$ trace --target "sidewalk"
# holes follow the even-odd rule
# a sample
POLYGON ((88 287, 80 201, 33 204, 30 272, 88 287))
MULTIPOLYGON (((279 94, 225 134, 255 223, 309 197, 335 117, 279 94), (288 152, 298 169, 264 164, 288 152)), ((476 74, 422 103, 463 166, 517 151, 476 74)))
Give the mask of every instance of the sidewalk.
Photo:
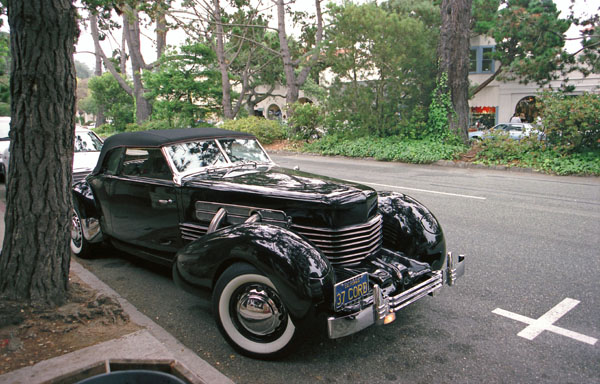
MULTIPOLYGON (((145 329, 112 340, 91 346, 23 368, 0 375, 0 384, 72 383, 69 377, 77 373, 81 374, 90 373, 89 376, 110 371, 112 365, 124 366, 147 365, 162 367, 161 371, 165 371, 164 367, 170 368, 176 376, 183 377, 191 384, 232 384, 233 382, 186 347, 165 330, 142 313, 115 291, 71 258, 71 272, 77 275, 81 280, 99 293, 116 298, 132 321, 145 329)), ((0 246, 4 237, 4 216, 5 210, 4 187, 3 184, 0 199, 0 246)))

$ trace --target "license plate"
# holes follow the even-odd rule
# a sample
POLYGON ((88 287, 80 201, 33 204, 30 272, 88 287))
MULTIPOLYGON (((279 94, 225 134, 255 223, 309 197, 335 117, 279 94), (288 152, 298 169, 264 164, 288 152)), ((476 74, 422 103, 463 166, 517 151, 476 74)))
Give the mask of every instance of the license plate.
POLYGON ((368 275, 366 272, 336 284, 335 283, 334 290, 335 310, 338 310, 347 304, 355 301, 366 295, 368 292, 368 275))

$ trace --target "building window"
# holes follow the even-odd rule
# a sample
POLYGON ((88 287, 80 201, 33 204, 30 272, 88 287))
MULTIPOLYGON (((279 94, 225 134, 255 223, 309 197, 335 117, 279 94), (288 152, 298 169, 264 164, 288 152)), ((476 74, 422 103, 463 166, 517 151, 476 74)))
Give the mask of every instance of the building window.
POLYGON ((469 69, 470 73, 490 73, 494 72, 494 60, 492 57, 494 50, 494 46, 480 46, 476 47, 471 47, 470 52, 470 65, 469 69))
POLYGON ((473 131, 477 130, 490 128, 497 124, 497 112, 498 108, 489 106, 477 106, 470 108, 471 112, 471 121, 469 131, 473 131))

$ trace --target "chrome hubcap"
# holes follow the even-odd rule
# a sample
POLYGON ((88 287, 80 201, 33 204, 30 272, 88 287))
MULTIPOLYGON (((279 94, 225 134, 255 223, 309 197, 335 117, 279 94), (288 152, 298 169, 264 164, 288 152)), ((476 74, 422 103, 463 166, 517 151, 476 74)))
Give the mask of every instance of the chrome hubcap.
MULTIPOLYGON (((237 304, 237 316, 240 324, 247 330, 253 334, 263 336, 271 334, 281 325, 283 316, 283 310, 276 305, 277 298, 270 297, 268 292, 261 287, 252 286, 240 295, 237 304)), ((275 295, 273 291, 271 295, 275 295)))
POLYGON ((78 246, 81 244, 82 237, 82 233, 81 224, 78 216, 75 211, 74 213, 73 211, 72 219, 71 238, 74 243, 78 246))

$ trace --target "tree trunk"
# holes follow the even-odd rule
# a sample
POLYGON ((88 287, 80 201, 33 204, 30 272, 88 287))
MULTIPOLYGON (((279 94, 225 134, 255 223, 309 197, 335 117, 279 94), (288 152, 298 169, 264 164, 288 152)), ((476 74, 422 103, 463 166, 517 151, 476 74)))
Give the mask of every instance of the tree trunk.
POLYGON ((156 31, 157 39, 156 37, 157 45, 157 61, 159 60, 164 52, 166 47, 166 43, 167 31, 168 31, 165 13, 161 8, 158 12, 156 19, 156 31))
POLYGON ((468 79, 469 67, 469 50, 470 46, 469 33, 472 0, 442 0, 441 9, 441 17, 442 21, 439 51, 441 71, 448 73, 448 85, 450 89, 455 116, 449 116, 449 129, 461 136, 466 143, 468 139, 468 132, 469 112, 468 99, 469 83, 468 79))
POLYGON ((280 45, 280 50, 284 66, 284 74, 285 72, 287 90, 286 97, 286 110, 298 99, 299 93, 299 89, 296 83, 296 78, 294 64, 291 57, 290 49, 288 43, 285 22, 285 7, 284 0, 277 0, 278 33, 280 45))
MULTIPOLYGON (((103 71, 102 70, 102 58, 100 54, 98 23, 97 17, 94 13, 90 13, 90 24, 92 37, 94 42, 95 52, 95 69, 94 76, 101 76, 103 71)), ((105 106, 103 105, 97 105, 96 117, 95 126, 96 128, 106 123, 106 119, 104 114, 105 106)))
POLYGON ((222 102, 224 119, 229 120, 235 117, 233 112, 231 100, 231 86, 228 73, 228 66, 225 59, 224 38, 224 32, 221 17, 220 0, 213 0, 213 10, 216 27, 216 54, 221 74, 222 94, 222 102))
POLYGON ((123 15, 123 28, 126 38, 131 60, 133 82, 134 86, 134 96, 136 100, 136 121, 139 125, 148 120, 152 112, 152 108, 150 103, 144 96, 144 89, 142 79, 142 71, 146 68, 141 52, 139 18, 137 11, 127 7, 127 11, 123 15))
POLYGON ((11 155, 7 191, 6 230, 0 261, 0 294, 4 299, 57 304, 64 302, 67 290, 70 258, 70 229, 72 204, 71 191, 73 147, 75 120, 75 100, 76 80, 73 56, 77 32, 76 10, 70 0, 8 0, 8 9, 12 57, 11 82, 11 155))
MULTIPOLYGON (((320 52, 320 46, 323 34, 323 22, 321 10, 321 0, 315 0, 315 5, 317 20, 317 29, 315 43, 315 51, 307 58, 307 62, 298 75, 296 75, 295 70, 298 64, 292 60, 291 54, 287 38, 285 23, 285 6, 287 3, 282 0, 276 0, 278 24, 278 33, 280 45, 280 51, 284 66, 284 71, 286 78, 287 91, 286 98, 287 109, 292 104, 298 100, 300 88, 305 82, 312 68, 318 60, 320 52)), ((288 109, 288 116, 291 114, 288 109)))

